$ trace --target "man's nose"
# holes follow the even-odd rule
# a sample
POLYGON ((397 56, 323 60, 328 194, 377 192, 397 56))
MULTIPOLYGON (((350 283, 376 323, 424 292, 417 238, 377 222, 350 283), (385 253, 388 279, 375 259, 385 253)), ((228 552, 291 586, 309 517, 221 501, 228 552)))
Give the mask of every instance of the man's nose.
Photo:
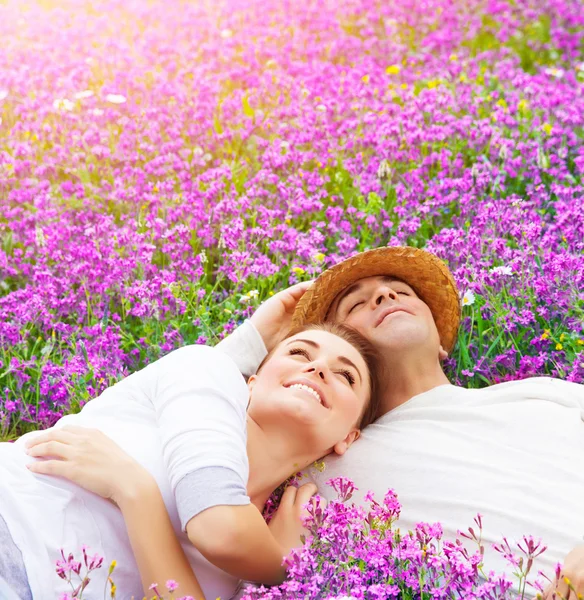
POLYGON ((376 289, 374 295, 374 304, 377 306, 381 305, 384 301, 390 300, 397 301, 398 299, 397 293, 390 287, 392 286, 384 285, 376 289))

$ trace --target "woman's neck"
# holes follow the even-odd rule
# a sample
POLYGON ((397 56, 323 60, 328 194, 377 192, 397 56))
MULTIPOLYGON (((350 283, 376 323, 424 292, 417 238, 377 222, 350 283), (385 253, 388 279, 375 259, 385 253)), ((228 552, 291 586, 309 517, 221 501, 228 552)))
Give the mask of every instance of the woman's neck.
POLYGON ((294 449, 287 438, 282 435, 282 431, 276 432, 261 427, 247 414, 247 449, 250 471, 247 490, 252 503, 261 511, 273 491, 292 475, 300 471, 313 462, 316 458, 309 456, 304 456, 294 449))

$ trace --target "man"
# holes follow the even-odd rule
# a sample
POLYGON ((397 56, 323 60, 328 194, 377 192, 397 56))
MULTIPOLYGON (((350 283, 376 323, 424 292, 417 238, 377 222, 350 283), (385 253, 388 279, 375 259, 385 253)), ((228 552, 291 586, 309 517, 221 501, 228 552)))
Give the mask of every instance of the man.
POLYGON ((506 539, 520 541, 524 534, 542 538, 548 549, 533 565, 531 580, 540 568, 552 579, 557 561, 565 563, 558 587, 545 590, 549 599, 554 591, 571 600, 577 597, 569 588, 566 577, 579 594, 584 590, 584 386, 550 378, 535 378, 471 390, 451 385, 440 365, 455 343, 461 304, 452 275, 441 261, 427 252, 412 248, 383 248, 362 253, 324 272, 313 285, 299 284, 275 296, 260 307, 253 317, 219 345, 237 361, 243 372, 253 373, 259 361, 292 324, 325 319, 351 325, 375 343, 383 355, 386 373, 381 417, 367 428, 346 456, 327 460, 324 472, 309 473, 323 495, 331 497, 325 481, 340 474, 353 479, 360 491, 353 497, 358 503, 369 489, 380 499, 392 487, 403 504, 399 527, 410 530, 419 521, 442 523, 446 537, 453 538, 459 530, 466 530, 477 513, 483 514, 486 570, 513 571, 500 555, 490 550, 490 544, 506 539))

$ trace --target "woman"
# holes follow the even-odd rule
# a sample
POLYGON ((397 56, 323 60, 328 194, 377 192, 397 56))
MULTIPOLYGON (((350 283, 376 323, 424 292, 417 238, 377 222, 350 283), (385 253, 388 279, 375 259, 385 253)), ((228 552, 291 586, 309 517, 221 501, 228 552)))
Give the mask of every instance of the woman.
MULTIPOLYGON (((22 554, 27 576, 10 576, 20 584, 20 596, 53 600, 58 592, 68 591, 52 570, 61 548, 75 552, 84 543, 108 561, 117 560, 116 583, 120 597, 142 596, 139 572, 144 586, 168 578, 186 581, 193 569, 206 598, 229 598, 242 578, 273 583, 282 579, 281 559, 298 540, 298 527, 276 521, 272 533, 266 532, 260 511, 273 490, 294 473, 330 452, 344 453, 375 414, 377 367, 375 354, 368 343, 352 331, 327 325, 300 332, 280 343, 247 385, 233 362, 218 350, 194 345, 177 350, 105 391, 99 398, 87 404, 79 414, 63 417, 51 432, 27 434, 13 444, 0 444, 0 514, 7 527, 0 544, 16 546, 22 554), (90 461, 95 442, 89 443, 79 429, 63 429, 66 425, 89 426, 102 431, 133 459, 111 451, 117 462, 104 470, 103 460, 90 461), (31 467, 37 472, 61 477, 32 474, 26 446, 36 435, 41 440, 29 449, 32 456, 54 457, 31 467)), ((101 597, 107 572, 95 572, 85 598, 101 597)), ((197 588, 181 586, 181 593, 201 596, 197 588)), ((306 500, 315 491, 303 491, 306 500)))

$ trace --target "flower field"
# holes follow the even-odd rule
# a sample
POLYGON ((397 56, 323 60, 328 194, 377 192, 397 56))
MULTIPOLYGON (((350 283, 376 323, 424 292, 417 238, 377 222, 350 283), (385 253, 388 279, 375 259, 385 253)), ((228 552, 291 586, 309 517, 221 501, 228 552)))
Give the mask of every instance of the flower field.
POLYGON ((359 250, 389 244, 425 247, 448 262, 465 297, 460 340, 447 365, 451 381, 473 387, 540 374, 584 382, 584 14, 579 0, 401 0, 308 0, 304 2, 265 0, 62 0, 1 0, 0 9, 0 439, 10 439, 30 429, 48 426, 122 377, 184 343, 215 342, 230 331, 272 292, 309 277, 359 250))

